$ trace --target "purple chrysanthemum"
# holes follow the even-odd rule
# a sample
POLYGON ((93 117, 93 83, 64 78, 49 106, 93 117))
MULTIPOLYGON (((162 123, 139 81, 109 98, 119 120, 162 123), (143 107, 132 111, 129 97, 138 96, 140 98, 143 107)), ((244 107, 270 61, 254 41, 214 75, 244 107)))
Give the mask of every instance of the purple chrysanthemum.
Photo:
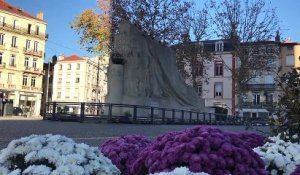
POLYGON ((245 174, 253 174, 264 175, 268 173, 264 169, 264 163, 260 158, 247 143, 240 139, 238 135, 222 131, 219 129, 201 126, 188 129, 182 131, 169 133, 159 136, 154 142, 141 152, 131 168, 131 173, 137 175, 141 175, 149 173, 164 172, 172 171, 177 167, 186 166, 193 172, 204 172, 210 174, 218 175, 231 174, 236 175, 245 174))
POLYGON ((119 168, 123 175, 129 175, 130 173, 130 168, 137 157, 140 151, 147 147, 151 142, 150 140, 143 136, 137 135, 129 135, 125 136, 122 136, 117 138, 111 139, 107 141, 99 147, 100 151, 107 157, 112 160, 113 163, 119 168))
POLYGON ((300 164, 294 171, 291 175, 300 175, 300 164))
POLYGON ((242 140, 246 142, 251 148, 255 148, 261 146, 262 146, 266 143, 267 139, 267 138, 261 135, 254 133, 237 133, 236 135, 242 140))

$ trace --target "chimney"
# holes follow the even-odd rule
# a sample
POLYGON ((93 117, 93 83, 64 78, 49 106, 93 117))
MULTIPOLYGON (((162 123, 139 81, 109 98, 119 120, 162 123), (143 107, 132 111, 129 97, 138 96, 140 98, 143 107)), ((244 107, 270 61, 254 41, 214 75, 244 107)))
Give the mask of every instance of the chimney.
POLYGON ((39 20, 43 20, 43 17, 44 15, 42 11, 39 11, 36 16, 36 18, 41 19, 39 20))
POLYGON ((276 42, 280 42, 280 35, 278 30, 276 33, 275 40, 276 42))
POLYGON ((58 59, 59 61, 64 59, 65 58, 63 54, 62 54, 58 56, 58 59))

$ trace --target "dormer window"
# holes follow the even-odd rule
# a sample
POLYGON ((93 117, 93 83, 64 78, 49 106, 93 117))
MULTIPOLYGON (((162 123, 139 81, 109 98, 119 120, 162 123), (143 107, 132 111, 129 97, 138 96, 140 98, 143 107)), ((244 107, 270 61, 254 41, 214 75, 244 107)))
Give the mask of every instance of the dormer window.
POLYGON ((223 52, 224 50, 224 45, 223 41, 219 41, 215 43, 215 52, 223 52))

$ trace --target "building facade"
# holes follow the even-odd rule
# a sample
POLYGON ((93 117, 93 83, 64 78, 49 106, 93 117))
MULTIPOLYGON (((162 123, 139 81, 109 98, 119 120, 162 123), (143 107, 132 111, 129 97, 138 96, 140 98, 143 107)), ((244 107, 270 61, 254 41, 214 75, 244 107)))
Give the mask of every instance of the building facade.
MULTIPOLYGON (((280 43, 275 41, 265 41, 263 42, 250 43, 252 52, 250 50, 251 56, 255 59, 266 59, 266 65, 264 70, 255 71, 254 76, 247 83, 247 92, 243 95, 243 99, 240 106, 241 110, 240 111, 244 117, 250 117, 254 119, 266 119, 274 114, 275 110, 276 103, 278 102, 278 93, 276 81, 277 77, 277 72, 280 65, 279 59, 280 49, 280 43)), ((260 64, 259 60, 257 64, 260 64)))
POLYGON ((105 97, 107 93, 107 79, 106 72, 107 74, 108 57, 100 58, 85 58, 74 55, 68 57, 60 56, 59 55, 58 60, 54 66, 53 81, 53 88, 52 101, 55 102, 105 102, 105 97))
POLYGON ((43 13, 39 12, 36 17, 31 15, 24 11, 9 4, 4 0, 0 0, 0 91, 8 101, 12 102, 14 107, 20 107, 25 112, 30 112, 31 116, 39 116, 41 107, 42 85, 43 74, 44 74, 43 68, 45 48, 45 44, 47 39, 46 30, 46 23, 43 19, 43 13))
POLYGON ((298 42, 293 42, 288 40, 282 43, 281 42, 280 60, 280 64, 282 68, 280 73, 282 74, 290 71, 294 68, 300 67, 300 43, 298 42))

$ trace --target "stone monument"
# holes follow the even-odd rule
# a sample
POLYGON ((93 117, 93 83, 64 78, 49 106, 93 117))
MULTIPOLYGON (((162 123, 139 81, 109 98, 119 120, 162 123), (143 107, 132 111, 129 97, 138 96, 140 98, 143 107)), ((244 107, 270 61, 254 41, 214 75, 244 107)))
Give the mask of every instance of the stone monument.
MULTIPOLYGON (((172 48, 166 46, 146 35, 135 26, 124 20, 120 25, 119 33, 115 36, 114 47, 114 52, 119 54, 113 54, 108 71, 108 93, 106 101, 109 103, 126 104, 139 105, 179 109, 190 110, 204 112, 205 110, 204 100, 199 97, 195 90, 185 84, 177 69, 175 54, 172 48)), ((120 113, 125 112, 121 110, 120 113)))

